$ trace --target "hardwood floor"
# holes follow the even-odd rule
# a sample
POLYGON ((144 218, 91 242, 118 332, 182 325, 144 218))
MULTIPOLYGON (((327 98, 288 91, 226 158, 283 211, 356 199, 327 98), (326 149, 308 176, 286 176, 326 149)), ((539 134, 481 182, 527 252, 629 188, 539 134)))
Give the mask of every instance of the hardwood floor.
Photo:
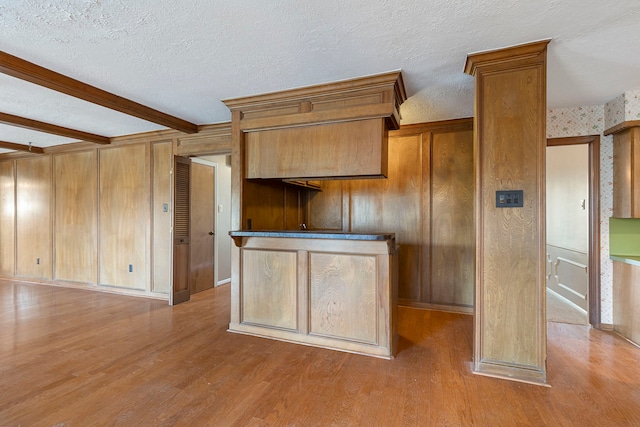
POLYGON ((172 308, 161 301, 55 287, 0 281, 0 426, 298 426, 547 426, 640 426, 640 350, 616 335, 582 326, 556 323, 548 323, 548 371, 550 388, 479 376, 471 373, 473 320, 472 316, 400 307, 399 324, 401 338, 399 355, 391 361, 234 334, 226 332, 229 316, 229 285, 193 295, 191 301, 172 308))

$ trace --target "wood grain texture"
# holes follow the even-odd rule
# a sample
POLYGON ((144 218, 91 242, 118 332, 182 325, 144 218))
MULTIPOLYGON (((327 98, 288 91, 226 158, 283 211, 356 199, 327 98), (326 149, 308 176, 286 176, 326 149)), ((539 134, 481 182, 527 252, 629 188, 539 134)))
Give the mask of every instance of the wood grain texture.
POLYGON ((96 151, 88 151, 54 156, 55 208, 54 214, 55 224, 54 240, 55 260, 54 278, 61 280, 79 281, 93 284, 97 283, 97 236, 98 232, 97 201, 97 156, 96 151))
POLYGON ((237 112, 238 130, 245 132, 259 130, 301 126, 313 124, 330 123, 377 118, 383 118, 388 122, 391 129, 398 129, 400 122, 399 107, 407 99, 401 71, 392 72, 276 92, 240 98, 223 100, 233 114, 237 112))
POLYGON ((633 192, 632 172, 633 164, 633 154, 632 135, 630 131, 625 131, 618 134, 614 135, 613 154, 614 155, 613 162, 614 166, 613 175, 613 186, 614 190, 613 199, 613 216, 621 218, 632 218, 633 192))
POLYGON ((482 229, 483 239, 480 249, 483 253, 482 280, 485 285, 481 305, 484 313, 483 334, 483 358, 525 365, 535 366, 539 365, 539 335, 540 279, 538 269, 541 263, 538 244, 543 231, 539 229, 537 219, 540 215, 539 187, 542 178, 538 174, 538 164, 544 157, 540 152, 537 137, 538 118, 532 114, 535 109, 531 104, 537 98, 539 77, 537 69, 524 70, 484 76, 483 81, 484 91, 495 95, 485 99, 483 106, 483 137, 479 161, 483 176, 480 185, 483 219, 479 225, 482 229), (505 189, 522 189, 524 193, 524 208, 495 208, 495 191, 505 189))
POLYGON ((640 345, 640 286, 640 267, 635 266, 624 263, 613 261, 613 326, 614 330, 626 338, 640 345))
POLYGON ((387 150, 386 139, 387 131, 383 118, 356 121, 252 132, 246 133, 246 178, 315 178, 361 176, 387 176, 387 150))
POLYGON ((296 252, 277 251, 242 250, 242 294, 241 298, 242 314, 242 322, 297 331, 297 257, 296 252))
POLYGON ((172 265, 171 250, 172 246, 171 231, 171 210, 172 204, 171 197, 172 191, 171 186, 172 152, 171 141, 151 143, 152 161, 152 215, 153 220, 152 231, 152 276, 151 291, 168 294, 171 288, 171 273, 172 265), (165 204, 168 209, 164 210, 165 204))
POLYGON ((15 259, 15 186, 14 163, 13 161, 0 162, 0 274, 7 276, 13 276, 16 270, 15 259))
POLYGON ((345 182, 340 180, 327 180, 319 182, 322 190, 321 192, 307 192, 307 224, 309 229, 314 230, 337 231, 345 231, 345 226, 343 219, 343 203, 345 182))
POLYGON ((5 367, 0 376, 0 421, 9 426, 97 425, 150 426, 188 425, 319 426, 335 425, 412 427, 433 426, 575 426, 630 426, 640 424, 640 355, 637 348, 615 334, 583 326, 549 323, 549 388, 488 378, 471 374, 473 316, 399 307, 400 350, 392 361, 228 333, 230 287, 226 285, 194 295, 191 302, 172 307, 161 301, 2 281, 0 285, 0 330, 21 332, 0 334, 0 366, 5 367))
POLYGON ((430 250, 431 256, 430 273, 431 303, 472 306, 474 292, 474 218, 473 135, 473 131, 438 133, 432 135, 431 158, 431 201, 430 250))
POLYGON ((475 76, 476 84, 475 117, 476 186, 476 322, 474 342, 474 370, 478 373, 525 381, 546 382, 546 352, 544 256, 545 234, 544 174, 546 103, 546 40, 468 56, 465 70, 475 76), (524 206, 520 208, 495 208, 495 191, 521 189, 524 193, 524 206))
POLYGON ((214 168, 208 165, 193 162, 191 166, 191 234, 190 285, 192 294, 214 287, 214 236, 208 233, 215 231, 214 216, 215 195, 214 168))
POLYGON ((244 200, 243 205, 243 215, 244 223, 237 229, 270 230, 281 230, 285 229, 285 187, 282 183, 245 180, 243 187, 244 200))
POLYGON ((20 159, 16 161, 16 276, 52 279, 53 262, 52 245, 52 174, 51 158, 47 156, 30 159, 20 159))
POLYGON ((263 237, 244 237, 241 244, 241 273, 237 284, 238 300, 230 306, 240 312, 231 315, 229 331, 385 358, 392 358, 396 350, 397 336, 397 276, 395 272, 395 252, 390 254, 389 241, 375 241, 263 237))
POLYGON ((378 333, 377 328, 377 265, 376 258, 372 256, 364 256, 320 253, 311 253, 309 262, 310 292, 310 333, 323 336, 335 337, 377 344, 378 333))
POLYGON ((145 265, 147 247, 146 242, 146 229, 150 214, 148 198, 149 186, 145 169, 146 161, 146 148, 144 143, 101 150, 99 154, 99 190, 100 216, 99 237, 100 241, 99 260, 99 284, 139 289, 147 289, 145 265))
POLYGON ((387 179, 379 180, 355 180, 350 182, 349 192, 350 205, 349 209, 351 232, 395 232, 396 241, 400 246, 398 255, 399 271, 399 294, 401 298, 419 299, 419 289, 421 265, 420 260, 420 251, 423 244, 422 235, 422 163, 417 159, 421 159, 422 142, 421 135, 392 138, 389 141, 389 174, 387 179))

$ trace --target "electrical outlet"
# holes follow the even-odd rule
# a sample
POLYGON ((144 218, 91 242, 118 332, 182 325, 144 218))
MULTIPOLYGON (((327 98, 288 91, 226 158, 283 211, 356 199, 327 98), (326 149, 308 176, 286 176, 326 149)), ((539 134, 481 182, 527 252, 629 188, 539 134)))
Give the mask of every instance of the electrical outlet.
POLYGON ((510 190, 508 191, 496 191, 496 208, 504 208, 523 207, 523 190, 510 190))
POLYGON ((40 263, 40 258, 37 258, 36 263, 38 266, 40 263))
POLYGON ((129 272, 133 272, 133 265, 131 264, 129 264, 129 272))

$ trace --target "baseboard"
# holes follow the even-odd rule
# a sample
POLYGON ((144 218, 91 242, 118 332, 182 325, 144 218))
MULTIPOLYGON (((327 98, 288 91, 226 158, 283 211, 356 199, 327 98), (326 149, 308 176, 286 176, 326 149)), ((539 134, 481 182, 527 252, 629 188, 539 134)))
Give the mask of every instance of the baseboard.
POLYGON ((216 287, 219 286, 230 283, 232 279, 228 278, 217 282, 216 287))
POLYGON ((516 365, 503 362, 493 361, 483 361, 475 364, 472 372, 475 374, 501 379, 548 387, 551 387, 547 382, 546 371, 537 367, 516 365))
POLYGON ((588 315, 587 311, 577 305, 573 302, 551 289, 547 287, 546 286, 546 291, 553 294, 556 297, 561 300, 568 305, 586 315, 588 315))

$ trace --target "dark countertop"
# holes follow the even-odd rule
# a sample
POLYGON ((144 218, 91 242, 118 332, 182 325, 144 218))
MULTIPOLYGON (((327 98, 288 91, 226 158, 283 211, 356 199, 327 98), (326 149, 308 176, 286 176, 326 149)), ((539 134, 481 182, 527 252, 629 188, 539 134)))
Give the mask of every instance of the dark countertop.
POLYGON ((319 231, 292 231, 282 230, 272 231, 264 230, 260 231, 256 230, 239 230, 235 231, 230 231, 229 234, 232 237, 265 237, 288 238, 324 239, 349 240, 383 241, 395 239, 395 233, 353 233, 341 232, 319 231))

